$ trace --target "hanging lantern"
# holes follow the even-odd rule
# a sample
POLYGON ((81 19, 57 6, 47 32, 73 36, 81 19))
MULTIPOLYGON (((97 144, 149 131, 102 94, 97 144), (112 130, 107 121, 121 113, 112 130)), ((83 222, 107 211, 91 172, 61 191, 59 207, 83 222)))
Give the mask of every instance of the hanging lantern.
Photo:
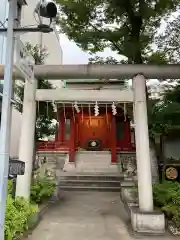
POLYGON ((99 107, 97 103, 97 101, 94 107, 94 115, 97 116, 99 115, 99 107))
POLYGON ((117 113, 116 107, 114 102, 113 101, 112 108, 112 114, 114 115, 118 114, 117 113))

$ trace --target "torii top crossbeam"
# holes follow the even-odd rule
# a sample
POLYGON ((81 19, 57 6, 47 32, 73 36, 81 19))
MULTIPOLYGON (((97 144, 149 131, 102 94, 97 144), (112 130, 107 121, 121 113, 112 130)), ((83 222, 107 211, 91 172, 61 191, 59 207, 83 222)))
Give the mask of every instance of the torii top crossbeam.
MULTIPOLYGON (((108 78, 115 79, 131 79, 134 75, 139 74, 143 74, 146 78, 151 79, 180 79, 180 65, 176 64, 162 65, 156 65, 134 64, 119 64, 115 65, 105 64, 102 65, 98 64, 90 64, 86 65, 35 65, 35 78, 41 77, 45 79, 52 79, 56 80, 63 79, 104 79, 108 78)), ((0 64, 0 78, 2 79, 4 76, 4 66, 0 64)), ((23 77, 14 70, 13 75, 13 79, 21 78, 23 77)))

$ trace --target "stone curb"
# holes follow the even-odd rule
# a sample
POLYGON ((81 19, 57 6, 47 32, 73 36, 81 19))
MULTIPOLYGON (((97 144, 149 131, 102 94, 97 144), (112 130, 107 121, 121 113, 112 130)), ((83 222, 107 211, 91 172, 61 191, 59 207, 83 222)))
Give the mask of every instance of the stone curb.
POLYGON ((129 219, 127 224, 128 228, 128 230, 131 236, 136 237, 150 236, 150 237, 157 236, 161 237, 164 236, 170 236, 168 235, 175 237, 179 237, 180 235, 180 230, 178 234, 177 232, 177 229, 175 227, 173 228, 171 223, 166 220, 166 229, 167 229, 165 233, 163 234, 151 234, 153 233, 147 234, 137 233, 133 231, 131 224, 131 219, 130 221, 131 213, 131 208, 133 207, 137 207, 138 205, 138 203, 135 199, 134 203, 133 201, 130 201, 126 199, 124 199, 120 191, 120 198, 125 208, 125 209, 127 212, 129 219), (174 231, 176 231, 176 234, 173 233, 172 229, 172 227, 174 231))
MULTIPOLYGON (((167 233, 164 234, 168 234, 174 237, 175 238, 179 238, 180 236, 180 230, 177 229, 171 221, 166 220, 166 229, 167 233)), ((125 209, 127 212, 129 217, 130 217, 131 209, 132 205, 131 207, 131 204, 136 206, 139 204, 135 203, 134 204, 131 202, 127 202, 121 199, 122 203, 123 202, 125 209)), ((142 236, 142 235, 137 234, 136 235, 132 229, 130 222, 130 219, 128 223, 128 228, 131 234, 131 235, 142 236)), ((151 234, 149 234, 149 236, 154 236, 151 234)))

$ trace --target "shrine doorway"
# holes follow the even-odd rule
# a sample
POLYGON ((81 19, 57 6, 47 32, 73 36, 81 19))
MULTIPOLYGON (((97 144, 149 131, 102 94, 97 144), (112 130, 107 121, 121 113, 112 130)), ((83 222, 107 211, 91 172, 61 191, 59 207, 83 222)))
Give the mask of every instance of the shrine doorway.
POLYGON ((110 140, 110 128, 108 123, 107 122, 107 118, 104 116, 85 116, 84 118, 79 120, 78 123, 78 137, 79 147, 86 150, 93 150, 93 149, 97 151, 106 150, 108 150, 110 145, 109 146, 110 140))

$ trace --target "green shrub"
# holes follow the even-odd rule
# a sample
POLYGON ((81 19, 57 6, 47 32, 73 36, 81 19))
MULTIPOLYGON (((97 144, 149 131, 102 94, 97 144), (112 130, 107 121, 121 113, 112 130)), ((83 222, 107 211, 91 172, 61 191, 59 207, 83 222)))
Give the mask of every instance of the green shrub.
POLYGON ((43 203, 43 202, 51 197, 55 191, 55 189, 56 185, 54 181, 49 179, 46 177, 37 177, 33 182, 31 186, 31 201, 36 203, 38 204, 43 203))
POLYGON ((172 218, 172 220, 175 225, 179 230, 180 228, 180 215, 179 208, 177 209, 176 210, 172 218))
POLYGON ((168 219, 172 219, 176 212, 178 208, 178 206, 172 204, 168 204, 164 206, 160 209, 165 213, 165 214, 168 219))
POLYGON ((8 194, 7 201, 6 209, 5 222, 5 240, 9 240, 16 239, 17 236, 21 235, 24 231, 28 229, 28 226, 29 220, 38 210, 38 209, 37 205, 33 205, 23 198, 18 197, 14 200, 11 196, 12 195, 8 194))
POLYGON ((12 180, 8 180, 8 194, 12 194, 13 185, 13 181, 12 180))
POLYGON ((153 192, 154 204, 159 207, 161 207, 170 203, 174 200, 172 199, 176 200, 178 195, 180 198, 180 184, 176 182, 166 181, 161 184, 157 184, 153 185, 153 192))
POLYGON ((153 187, 153 194, 154 202, 155 206, 162 208, 161 209, 165 214, 167 218, 173 221, 176 226, 176 227, 180 228, 180 210, 179 212, 180 206, 180 183, 176 182, 166 181, 161 184, 155 184, 153 187))
MULTIPOLYGON (((26 230, 27 230, 31 222, 32 218, 33 215, 38 211, 38 207, 23 198, 19 197, 13 199, 11 195, 12 191, 12 180, 8 180, 8 194, 6 207, 5 226, 5 240, 13 240, 17 239, 17 236, 19 236, 26 230)), ((43 178, 39 178, 35 179, 31 187, 31 202, 37 203, 41 203, 47 199, 51 197, 55 190, 55 182, 45 177, 43 178)))

